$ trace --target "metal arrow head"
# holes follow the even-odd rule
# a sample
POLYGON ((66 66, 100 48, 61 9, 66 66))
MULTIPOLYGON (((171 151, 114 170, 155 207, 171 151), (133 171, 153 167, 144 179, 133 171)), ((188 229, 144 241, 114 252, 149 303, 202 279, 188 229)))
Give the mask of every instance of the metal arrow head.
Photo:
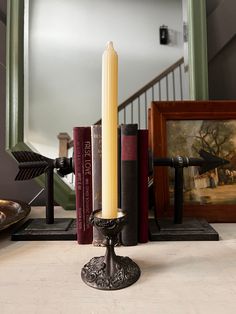
POLYGON ((199 173, 200 175, 206 172, 221 166, 228 164, 229 162, 228 160, 215 156, 209 153, 202 149, 199 151, 199 155, 202 157, 203 161, 202 165, 199 168, 199 173))
POLYGON ((46 172, 49 167, 53 165, 53 160, 36 153, 28 151, 16 151, 11 153, 13 154, 13 155, 19 164, 19 171, 15 179, 16 180, 28 180, 36 177, 46 172))

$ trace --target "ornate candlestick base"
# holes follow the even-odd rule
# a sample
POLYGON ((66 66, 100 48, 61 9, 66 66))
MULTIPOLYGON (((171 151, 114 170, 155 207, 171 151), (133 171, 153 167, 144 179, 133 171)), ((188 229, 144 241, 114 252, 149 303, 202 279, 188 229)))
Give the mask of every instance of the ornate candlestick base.
POLYGON ((112 219, 106 219, 102 218, 101 210, 96 210, 91 216, 91 222, 106 238, 106 251, 105 256, 97 257, 92 258, 82 269, 81 274, 82 280, 91 287, 103 290, 118 290, 130 286, 138 280, 140 276, 140 267, 128 257, 117 256, 114 250, 114 246, 117 241, 117 236, 121 230, 126 221, 126 213, 119 211, 118 214, 118 218, 112 219))

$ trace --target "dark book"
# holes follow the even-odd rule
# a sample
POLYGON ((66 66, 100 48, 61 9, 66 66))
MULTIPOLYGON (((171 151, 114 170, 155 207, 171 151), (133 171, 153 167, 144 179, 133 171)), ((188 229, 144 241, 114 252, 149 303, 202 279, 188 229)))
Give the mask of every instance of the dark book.
POLYGON ((121 125, 121 208, 127 212, 127 222, 123 228, 121 232, 121 241, 123 245, 127 246, 136 245, 138 242, 138 169, 137 146, 137 138, 138 128, 137 124, 127 124, 125 125, 121 125))
MULTIPOLYGON (((102 209, 102 191, 101 168, 102 146, 101 129, 101 125, 92 125, 91 128, 92 153, 92 196, 93 194, 92 200, 92 204, 93 210, 102 209)), ((96 246, 104 246, 104 237, 101 233, 97 228, 93 227, 93 245, 96 246)))
POLYGON ((73 127, 74 149, 75 176, 76 211, 77 213, 77 240, 79 244, 88 244, 92 243, 92 226, 89 222, 89 217, 92 211, 92 176, 91 143, 91 127, 73 127))
POLYGON ((138 130, 138 239, 139 243, 144 243, 148 242, 148 212, 149 208, 148 203, 149 205, 148 188, 148 130, 138 130))
POLYGON ((117 134, 118 136, 118 144, 117 142, 118 148, 118 156, 117 160, 118 162, 118 208, 121 208, 121 128, 119 125, 117 134))

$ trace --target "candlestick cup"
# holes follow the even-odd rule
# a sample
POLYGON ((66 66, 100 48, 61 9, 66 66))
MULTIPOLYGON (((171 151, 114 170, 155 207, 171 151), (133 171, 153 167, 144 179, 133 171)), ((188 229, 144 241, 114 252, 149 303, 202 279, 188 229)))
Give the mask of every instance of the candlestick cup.
POLYGON ((99 230, 100 230, 105 237, 106 241, 106 251, 104 256, 96 257, 92 258, 82 269, 81 274, 82 280, 89 286, 102 290, 118 290, 130 286, 138 280, 140 276, 140 269, 137 264, 128 257, 118 256, 115 254, 114 247, 117 242, 117 238, 123 226, 126 222, 126 213, 118 209, 118 214, 117 218, 110 219, 102 218, 102 210, 95 210, 90 217, 91 223, 99 230))

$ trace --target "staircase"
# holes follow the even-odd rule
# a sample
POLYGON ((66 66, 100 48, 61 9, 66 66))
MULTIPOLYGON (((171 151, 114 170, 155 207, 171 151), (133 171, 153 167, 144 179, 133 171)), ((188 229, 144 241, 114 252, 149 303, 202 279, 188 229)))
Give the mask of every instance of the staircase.
MULTIPOLYGON (((118 106, 119 120, 119 124, 137 123, 140 128, 147 128, 148 121, 147 117, 148 109, 152 101, 173 100, 180 100, 187 99, 186 94, 184 78, 184 60, 185 59, 181 58, 171 66, 148 83, 139 90, 118 106)), ((58 135, 59 143, 59 156, 66 156, 66 151, 73 147, 73 141, 67 133, 61 133, 58 135)), ((94 123, 95 124, 101 124, 101 119, 94 123)))
MULTIPOLYGON (((119 120, 119 124, 137 123, 140 128, 147 128, 147 115, 148 109, 152 101, 157 100, 183 100, 184 90, 183 72, 184 70, 184 59, 182 58, 175 63, 144 86, 134 94, 118 106, 119 120)), ((102 120, 98 120, 95 124, 100 124, 102 120)))
MULTIPOLYGON (((176 62, 144 86, 139 90, 118 106, 118 118, 119 124, 137 123, 140 129, 146 129, 148 126, 148 110, 152 101, 157 100, 161 101, 164 100, 180 100, 187 99, 184 75, 184 59, 182 58, 176 62)), ((67 133, 61 133, 58 135, 59 143, 59 157, 71 157, 73 153, 73 141, 67 133)), ((69 175, 63 179, 72 186, 74 185, 74 175, 69 175)), ((101 124, 101 119, 94 123, 97 124, 101 124)))

